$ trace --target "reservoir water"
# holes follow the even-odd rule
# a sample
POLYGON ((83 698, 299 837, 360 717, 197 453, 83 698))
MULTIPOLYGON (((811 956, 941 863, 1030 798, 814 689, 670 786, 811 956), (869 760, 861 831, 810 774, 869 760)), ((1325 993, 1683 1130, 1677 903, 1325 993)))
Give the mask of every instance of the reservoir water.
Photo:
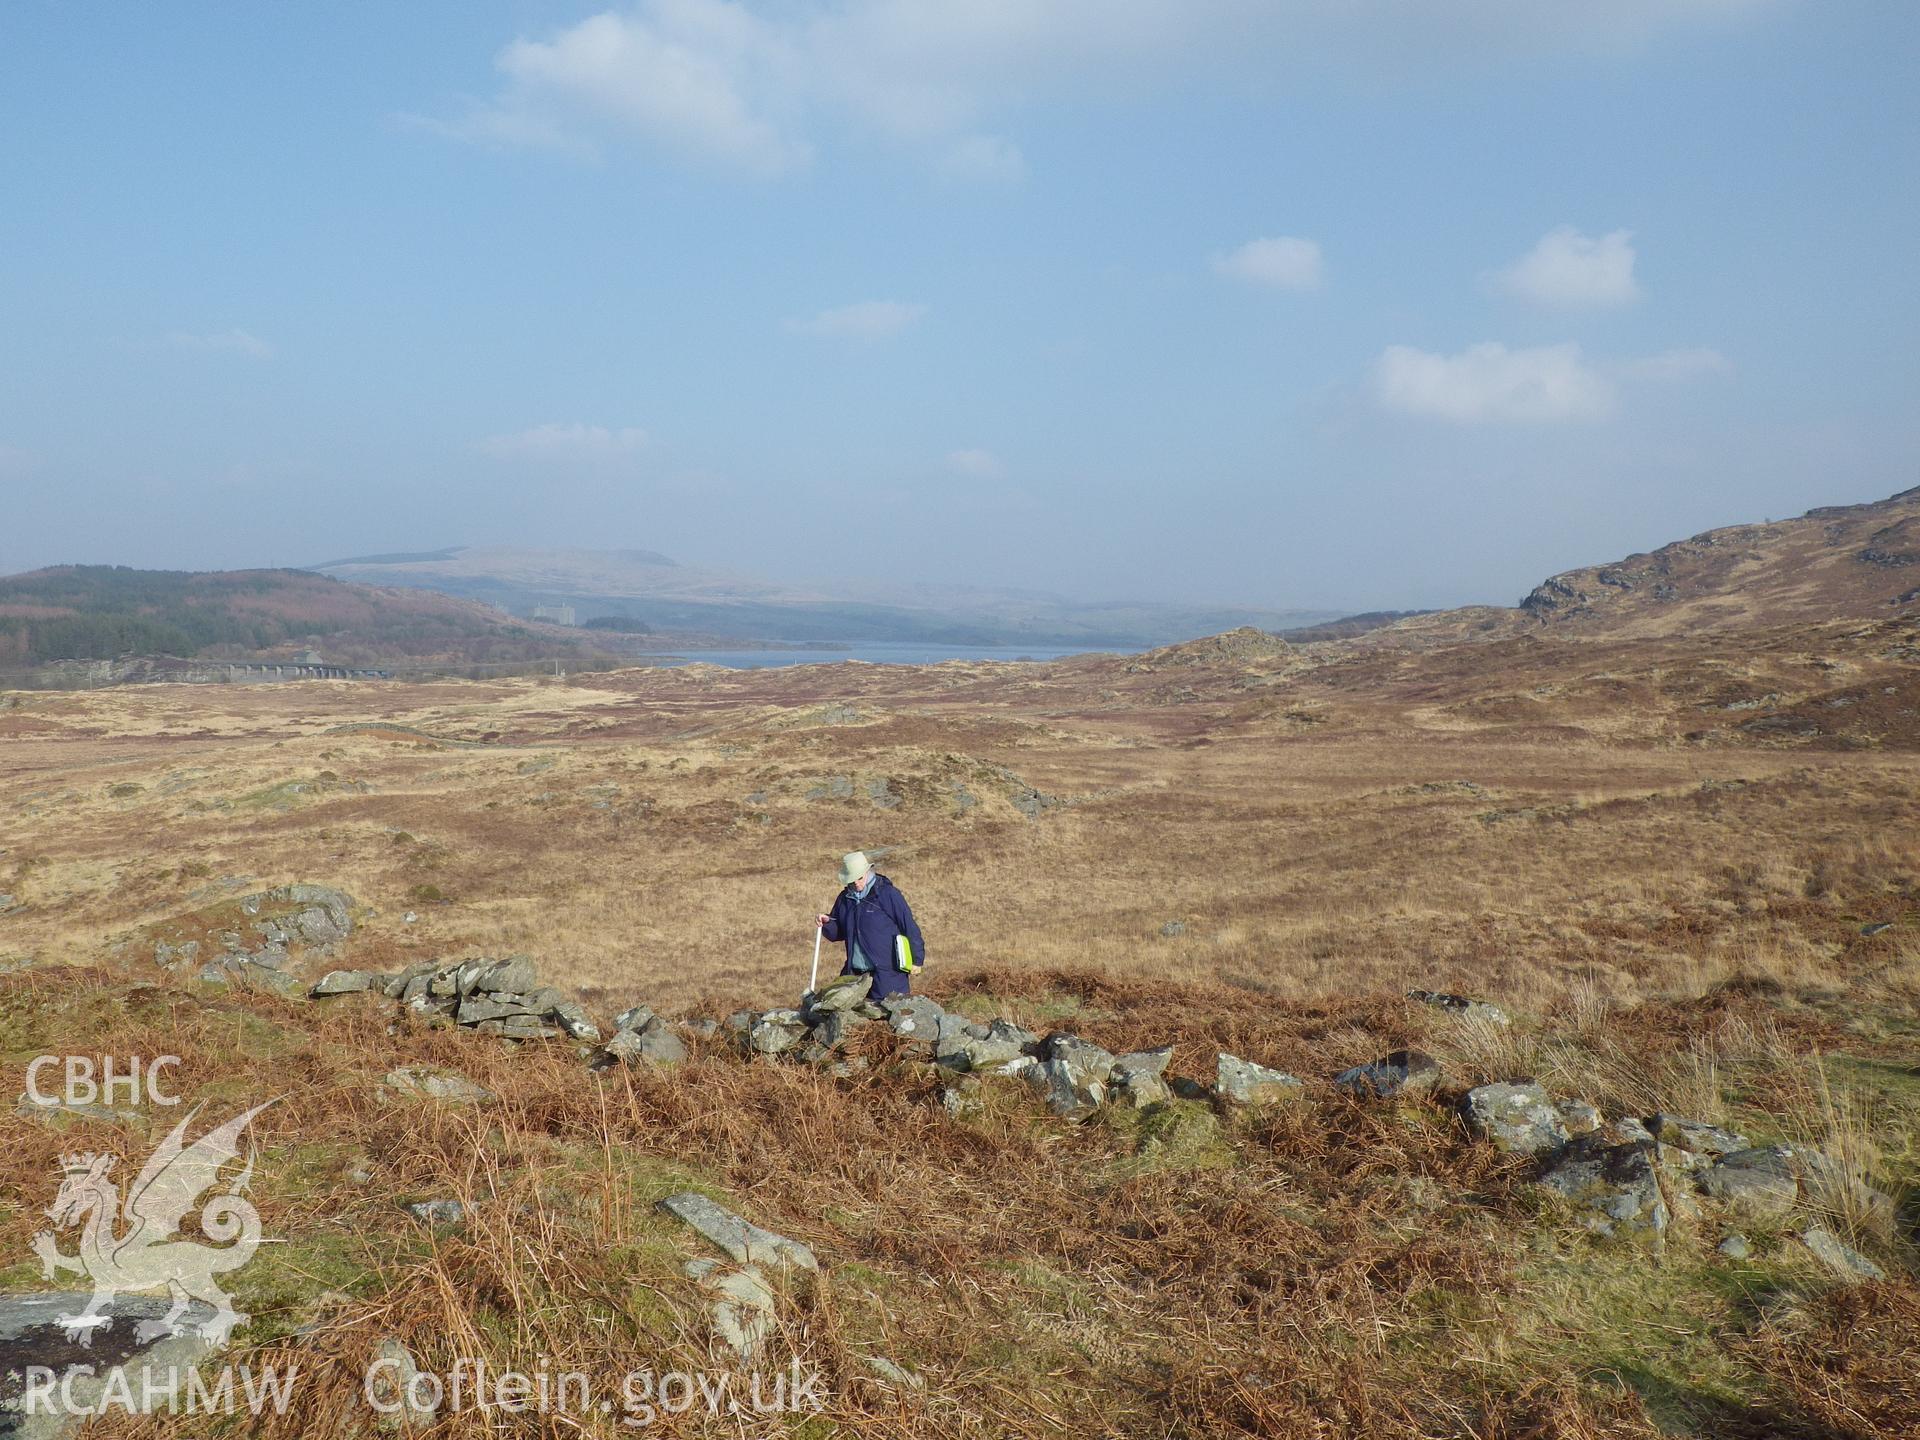
POLYGON ((957 659, 1005 661, 1042 661, 1084 651, 1057 647, 977 647, 898 643, 876 643, 839 648, 795 649, 684 650, 660 657, 667 662, 706 663, 742 669, 835 663, 851 659, 880 664, 922 665, 957 659))

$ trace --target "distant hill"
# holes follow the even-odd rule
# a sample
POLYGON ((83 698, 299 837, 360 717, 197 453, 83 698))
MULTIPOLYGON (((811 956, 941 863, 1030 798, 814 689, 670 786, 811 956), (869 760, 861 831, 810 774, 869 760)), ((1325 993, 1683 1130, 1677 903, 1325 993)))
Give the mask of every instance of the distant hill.
POLYGON ((1878 502, 1815 509, 1796 519, 1716 529, 1611 563, 1580 568, 1548 578, 1522 601, 1519 608, 1538 622, 1625 634, 1665 634, 1679 631, 1793 623, 1852 617, 1879 619, 1920 602, 1920 486, 1878 502))
POLYGON ((583 623, 609 616, 639 622, 664 636, 695 634, 737 641, 858 643, 893 642, 979 646, 1027 644, 1125 649, 1158 645, 1248 625, 1266 629, 1297 627, 1339 618, 1340 612, 1128 603, 1080 603, 1042 592, 950 586, 791 585, 689 566, 653 551, 479 546, 335 560, 311 568, 337 578, 381 585, 418 587, 496 604, 515 614, 528 614, 537 605, 571 604, 583 623))
POLYGON ((127 654, 196 658, 290 658, 294 649, 315 648, 330 662, 349 665, 403 659, 509 662, 585 652, 582 640, 517 622, 469 601, 407 589, 384 590, 292 569, 202 572, 142 570, 119 566, 63 565, 0 578, 0 666, 74 659, 109 659, 127 654))
POLYGON ((1514 607, 1470 606, 1411 617, 1360 636, 1363 648, 1445 645, 1461 640, 1491 640, 1526 634, 1630 639, 1849 620, 1875 621, 1920 614, 1920 486, 1871 503, 1816 508, 1797 518, 1721 527, 1620 560, 1573 569, 1547 578, 1514 607))
POLYGON ((1279 631, 1279 637, 1293 644, 1304 644, 1352 638, 1406 619, 1433 613, 1426 610, 1407 611, 1376 611, 1347 615, 1332 621, 1279 631))

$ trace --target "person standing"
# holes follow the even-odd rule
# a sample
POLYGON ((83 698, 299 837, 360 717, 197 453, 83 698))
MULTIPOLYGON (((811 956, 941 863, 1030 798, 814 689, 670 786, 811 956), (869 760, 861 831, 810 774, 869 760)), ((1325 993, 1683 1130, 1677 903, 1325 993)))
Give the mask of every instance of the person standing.
POLYGON ((838 874, 843 887, 830 912, 817 917, 825 939, 845 943, 847 958, 841 974, 872 974, 870 998, 877 1000, 910 994, 910 976, 925 960, 924 937, 903 893, 884 875, 874 871, 864 851, 845 854, 838 874))

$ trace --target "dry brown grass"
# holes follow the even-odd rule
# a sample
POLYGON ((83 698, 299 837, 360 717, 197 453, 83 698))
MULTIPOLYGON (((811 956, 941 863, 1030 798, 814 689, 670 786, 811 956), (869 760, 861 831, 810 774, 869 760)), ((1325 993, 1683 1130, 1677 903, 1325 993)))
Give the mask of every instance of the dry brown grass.
MULTIPOLYGON (((1732 1296, 1705 1233, 1679 1237, 1657 1278, 1554 1228, 1515 1166, 1467 1142, 1443 1104, 1369 1109, 1326 1093, 1326 1076, 1405 1044, 1440 1054, 1452 1086, 1529 1074, 1618 1114, 1666 1109, 1831 1148, 1843 1173, 1897 1191, 1915 1181, 1920 785, 1909 666, 1884 659, 1885 636, 1757 637, 1740 679, 1830 716, 1818 738, 1754 737, 1705 703, 1727 683, 1725 654, 1698 648, 1502 641, 1417 654, 1339 647, 1238 670, 1086 659, 1051 666, 656 673, 408 687, 340 684, 10 696, 0 708, 0 888, 24 907, 0 919, 0 953, 39 957, 0 994, 9 1062, 52 1044, 190 1057, 183 1085, 214 1098, 276 1090, 262 1195, 270 1231, 295 1238, 258 1354, 298 1353, 321 1379, 283 1433, 343 1435, 368 1345, 393 1332, 435 1364, 459 1352, 606 1373, 706 1359, 682 1238, 651 1207, 665 1190, 701 1185, 821 1250, 828 1279, 784 1301, 782 1347, 832 1377, 835 1433, 1589 1437, 1647 1434, 1834 1436, 1870 1412, 1871 1358, 1851 1353, 1823 1371, 1806 1348, 1845 1331, 1776 1325, 1770 1296, 1818 1302, 1826 1282, 1780 1249, 1732 1296), (1061 1127, 1016 1090, 959 1126, 932 1102, 930 1079, 883 1069, 866 1082, 706 1055, 678 1074, 589 1081, 565 1047, 515 1052, 467 1037, 387 1029, 384 1010, 197 996, 149 966, 143 927, 289 879, 338 884, 375 908, 348 946, 358 964, 519 950, 608 1010, 638 998, 670 1010, 787 1002, 801 985, 835 855, 873 845, 921 914, 942 999, 1125 1048, 1175 1041, 1175 1071, 1204 1076, 1221 1048, 1307 1076, 1309 1103, 1144 1162, 1129 1119, 1061 1127), (372 1081, 395 1063, 454 1064, 501 1097, 474 1112, 382 1104, 372 1081), (1400 998, 1409 985, 1485 994, 1516 1012, 1512 1027, 1463 1026, 1400 998), (434 1193, 472 1202, 464 1229, 422 1233, 397 1202, 434 1193), (924 1392, 894 1393, 865 1366, 882 1352, 927 1374, 924 1392), (1817 706, 1840 682, 1898 690, 1880 709, 1817 706)), ((1828 1221, 1896 1271, 1909 1262, 1904 1229, 1841 1186, 1828 1221)), ((35 1194, 63 1138, 10 1119, 3 1193, 35 1194)), ((0 1215, 0 1254, 22 1254, 34 1202, 0 1215)))
MULTIPOLYGON (((662 1194, 700 1187, 818 1249, 823 1279, 785 1291, 776 1351, 828 1376, 830 1432, 853 1435, 1558 1436, 1573 1440, 1672 1433, 1822 1437, 1814 1417, 1892 1400, 1871 1393, 1872 1357, 1826 1357, 1791 1325, 1756 1327, 1751 1311, 1692 1277, 1712 1233, 1679 1233, 1665 1265, 1542 1231, 1527 1167, 1471 1142, 1443 1104, 1368 1106, 1314 1085, 1307 1100, 1221 1125, 1202 1104, 1184 1108, 1197 1138, 1155 1152, 1131 1115, 1064 1126, 1018 1086, 989 1089, 980 1118, 955 1124, 934 1100, 934 1077, 886 1066, 848 1083, 795 1064, 743 1063, 710 1045, 681 1071, 588 1078, 566 1046, 516 1048, 450 1032, 390 1025, 388 1007, 360 1000, 329 1007, 138 986, 99 971, 46 969, 0 978, 9 1053, 40 1047, 183 1055, 182 1089, 222 1103, 282 1096, 260 1119, 257 1197, 268 1233, 286 1241, 241 1297, 258 1322, 237 1359, 300 1366, 296 1409, 256 1433, 336 1438, 362 1423, 355 1391, 376 1339, 398 1335, 429 1369, 476 1356, 498 1369, 585 1371, 603 1385, 632 1370, 720 1366, 679 1261, 700 1248, 653 1209, 662 1194), (456 1065, 499 1097, 474 1109, 382 1099, 377 1077, 397 1064, 456 1065), (403 1214, 407 1199, 457 1197, 469 1213, 464 1225, 430 1232, 403 1214), (878 1383, 864 1358, 878 1353, 908 1364, 927 1388, 904 1393, 878 1383), (1579 1279, 1537 1274, 1543 1254, 1579 1279)), ((1395 997, 1307 1003, 1100 975, 995 970, 948 978, 963 991, 1035 1019, 1070 1009, 1076 1028, 1116 1046, 1174 1037, 1177 1072, 1202 1071, 1222 1045, 1317 1078, 1356 1058, 1417 1039, 1445 1052, 1450 1025, 1395 997)), ((5 1194, 32 1195, 71 1136, 13 1120, 0 1171, 5 1194)), ((1828 1283, 1784 1254, 1778 1269, 1755 1273, 1776 1297, 1820 1298, 1828 1283)), ((172 1115, 86 1131, 135 1158, 172 1115)), ((613 1421, 514 1420, 510 1433, 618 1435, 613 1421)), ((0 1216, 0 1253, 21 1255, 37 1218, 25 1204, 0 1216)), ((483 1416, 448 1420, 447 1435, 493 1433, 483 1416)), ((200 1422, 181 1417, 158 1433, 196 1436, 200 1422)), ((109 1421, 97 1433, 155 1433, 109 1421)), ((710 1433, 677 1421, 659 1433, 710 1433)))
MULTIPOLYGON (((809 918, 831 892, 831 857, 856 845, 892 847, 885 863, 924 913, 936 962, 1090 966, 1142 977, 1203 973, 1290 997, 1411 984, 1489 991, 1534 1014, 1574 997, 1599 1010, 1760 975, 1800 990, 1833 983, 1912 934, 1860 941, 1860 922, 1911 916, 1920 861, 1920 768, 1908 751, 1674 745, 1671 734, 1698 712, 1629 709, 1637 734, 1538 724, 1409 701, 1466 683, 1430 656, 1433 672, 1350 674, 1351 662, 1291 674, 1249 699, 1229 675, 1183 669, 1184 696, 1168 704, 1157 677, 1085 660, 1032 671, 955 665, 917 673, 847 665, 755 676, 630 672, 563 683, 216 687, 16 696, 0 716, 0 883, 27 905, 4 922, 9 949, 94 956, 135 927, 219 893, 221 877, 337 882, 380 909, 373 934, 417 952, 529 950, 561 980, 673 1002, 716 988, 768 1002, 789 993, 809 951, 809 918), (681 962, 687 933, 725 935, 698 974, 681 962), (1275 729, 1272 715, 1308 702, 1322 721, 1275 729), (1059 804, 1023 815, 1028 785, 1059 804)), ((1616 713, 1591 698, 1566 708, 1585 722, 1616 713)))
POLYGON ((1829 1434, 1861 1440, 1903 1440, 1920 1432, 1920 1370, 1912 1361, 1920 1351, 1920 1293, 1907 1285, 1871 1285, 1829 1292, 1806 1307, 1788 1311, 1762 1329, 1749 1345, 1755 1361, 1829 1434))
MULTIPOLYGON (((999 1435, 1061 1433, 1422 1436, 1455 1419, 1492 1432, 1539 1407, 1540 1396, 1401 1352, 1399 1340, 1429 1328, 1433 1291, 1493 1296, 1510 1284, 1513 1168, 1465 1141, 1438 1111, 1406 1120, 1345 1102, 1287 1111, 1227 1138, 1233 1165, 1131 1169, 1129 1124, 1061 1127, 1020 1092, 1003 1093, 978 1124, 954 1126, 928 1098, 928 1082, 883 1073, 851 1090, 807 1069, 704 1058, 677 1075, 621 1074, 601 1085, 560 1048, 517 1052, 427 1030, 387 1036, 384 1009, 258 1007, 155 989, 139 995, 92 1031, 103 1050, 178 1046, 195 1092, 284 1090, 261 1124, 263 1221, 289 1242, 285 1269, 327 1275, 343 1255, 363 1274, 347 1296, 254 1301, 257 1316, 281 1335, 247 1351, 251 1363, 296 1362, 310 1375, 295 1412, 262 1434, 349 1434, 363 1412, 348 1400, 377 1335, 398 1334, 430 1365, 460 1356, 610 1376, 641 1368, 713 1364, 678 1257, 694 1249, 651 1209, 657 1196, 693 1182, 815 1245, 828 1265, 824 1281, 788 1297, 783 1346, 828 1376, 840 1433, 999 1435), (454 1061, 499 1095, 481 1109, 381 1103, 372 1082, 389 1064, 454 1061), (428 1235, 399 1212, 402 1199, 457 1196, 473 1218, 453 1231, 428 1235), (862 1355, 893 1355, 929 1378, 925 1393, 902 1397, 874 1383, 862 1355), (354 1163, 375 1177, 358 1189, 339 1177, 354 1163), (225 1038, 249 1030, 248 1055, 225 1038), (284 1334, 318 1316, 316 1334, 284 1334)), ((1239 1021, 1254 1050, 1301 1053, 1329 1017, 1272 1003, 1239 1021)), ((55 1020, 81 976, 14 976, 11 1013, 55 1020)), ((31 1189, 60 1137, 26 1126, 4 1162, 10 1191, 31 1189)), ((0 1243, 21 1254, 34 1217, 16 1212, 0 1228, 0 1243)), ((1577 1434, 1594 1397, 1570 1396, 1556 1433, 1577 1434)))

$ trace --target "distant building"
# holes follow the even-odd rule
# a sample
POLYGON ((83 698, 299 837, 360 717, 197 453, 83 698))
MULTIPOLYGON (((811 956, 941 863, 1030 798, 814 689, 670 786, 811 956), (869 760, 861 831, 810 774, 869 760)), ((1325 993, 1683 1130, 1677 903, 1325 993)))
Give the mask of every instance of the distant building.
POLYGON ((556 605, 552 606, 535 606, 530 617, 537 621, 545 621, 559 625, 572 627, 577 624, 576 609, 570 605, 556 605))

